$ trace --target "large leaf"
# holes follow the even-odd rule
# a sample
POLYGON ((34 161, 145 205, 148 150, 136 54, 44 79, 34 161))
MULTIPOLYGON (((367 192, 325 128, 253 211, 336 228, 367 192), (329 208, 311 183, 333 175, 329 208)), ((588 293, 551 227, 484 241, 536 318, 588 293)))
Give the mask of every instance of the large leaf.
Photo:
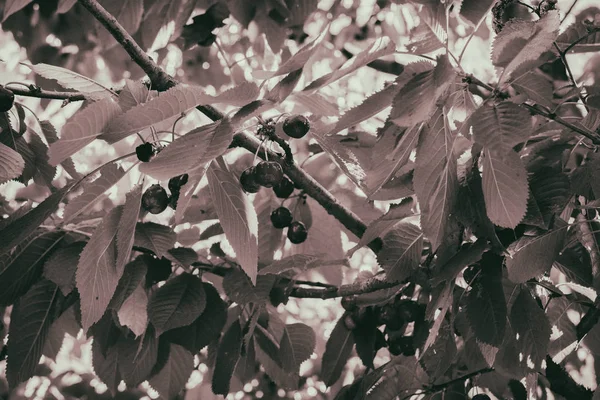
POLYGON ((52 189, 52 182, 56 174, 56 167, 49 164, 48 152, 48 148, 39 135, 33 133, 30 137, 29 147, 35 156, 35 167, 36 171, 34 177, 34 182, 40 185, 45 185, 52 189))
POLYGON ((200 87, 180 84, 174 87, 147 102, 134 107, 129 110, 112 121, 108 126, 104 133, 100 138, 112 144, 117 142, 133 133, 137 132, 173 117, 180 115, 201 104, 209 104, 214 97, 209 95, 200 87))
POLYGON ((381 250, 377 255, 378 260, 382 268, 386 271, 388 280, 393 281, 402 281, 411 275, 413 269, 419 265, 423 248, 423 234, 417 226, 406 222, 401 222, 383 238, 383 246, 381 250))
POLYGON ((421 210, 421 224, 424 232, 431 242, 433 251, 435 251, 448 233, 448 224, 458 193, 458 183, 456 159, 453 152, 455 136, 448 125, 447 115, 444 110, 438 109, 421 134, 417 150, 417 157, 413 181, 415 191, 418 197, 421 210))
POLYGON ((341 67, 328 74, 325 75, 310 83, 303 91, 310 91, 315 90, 334 82, 364 66, 371 62, 387 55, 392 54, 395 50, 395 44, 387 37, 382 37, 375 40, 373 44, 351 59, 341 67))
POLYGON ((40 359, 47 334, 53 321, 57 318, 60 305, 64 299, 61 294, 59 288, 52 282, 45 280, 41 280, 28 291, 15 305, 12 311, 9 330, 8 353, 8 363, 6 371, 6 375, 10 385, 14 387, 32 377, 40 359))
POLYGON ((403 126, 410 127, 427 119, 434 111, 437 101, 447 90, 455 79, 455 72, 446 55, 438 57, 436 66, 431 70, 417 74, 400 90, 394 99, 389 119, 399 126, 403 126))
POLYGON ((414 202, 411 197, 407 197, 398 204, 391 204, 388 212, 370 223, 360 239, 358 244, 348 251, 348 256, 351 257, 355 251, 367 245, 372 241, 386 233, 401 220, 414 214, 413 210, 414 202))
POLYGON ((545 314, 531 295, 528 290, 522 289, 515 301, 511 310, 510 319, 511 325, 514 333, 518 335, 517 342, 519 349, 523 354, 527 354, 528 358, 534 365, 533 369, 537 371, 541 370, 541 365, 546 356, 550 339, 551 329, 548 319, 545 314))
POLYGON ((43 273, 44 277, 58 285, 64 295, 67 296, 75 287, 75 275, 79 258, 82 251, 85 246, 85 242, 76 242, 68 246, 57 249, 48 259, 44 264, 44 269, 43 273))
POLYGON ((4 12, 3 16, 2 23, 4 23, 8 17, 17 12, 28 5, 33 0, 7 0, 4 5, 4 12))
POLYGON ((483 171, 482 184, 487 214, 490 220, 497 225, 508 228, 515 228, 523 218, 527 210, 527 203, 529 192, 527 178, 527 173, 517 153, 511 151, 502 155, 490 150, 486 150, 483 157, 483 171))
POLYGON ((149 318, 156 330, 157 336, 168 330, 188 325, 201 315, 206 306, 206 294, 201 280, 197 277, 187 273, 183 273, 170 280, 164 285, 154 292, 148 304, 148 310, 149 318))
POLYGON ((125 299, 117 313, 120 325, 128 327, 135 335, 136 337, 141 335, 145 332, 148 322, 147 305, 148 307, 148 297, 142 285, 140 283, 133 291, 133 293, 125 299))
POLYGON ((19 177, 22 173, 25 167, 25 162, 22 156, 18 152, 7 146, 1 143, 0 144, 0 184, 19 177))
POLYGON ((116 271, 116 258, 117 254, 116 239, 118 225, 122 215, 123 207, 119 206, 109 212, 98 226, 81 254, 76 275, 76 282, 81 301, 81 320, 83 329, 87 332, 90 326, 99 320, 104 313, 114 293, 121 275, 116 271))
POLYGON ((479 341, 497 347, 502 343, 506 326, 507 307, 502 284, 500 278, 491 274, 482 273, 480 277, 476 279, 467 295, 466 315, 475 336, 479 341))
POLYGON ((477 26, 480 21, 487 13, 490 9, 494 3, 494 0, 463 0, 461 4, 460 15, 462 17, 474 25, 477 26))
POLYGON ((18 245, 12 254, 0 257, 0 306, 7 306, 14 303, 18 298, 25 294, 34 283, 38 280, 42 273, 44 264, 47 259, 64 237, 64 233, 59 231, 54 231, 40 234, 18 245))
POLYGON ((226 397, 229 392, 230 388, 230 382, 236 365, 239 360, 241 354, 243 337, 241 325, 239 321, 235 320, 224 334, 219 343, 213 375, 212 382, 212 389, 215 394, 220 394, 226 397))
POLYGON ((403 357, 396 357, 389 363, 384 368, 382 376, 378 379, 376 385, 368 392, 367 399, 380 400, 392 400, 400 396, 400 398, 411 396, 421 388, 425 384, 427 376, 424 372, 415 358, 403 357))
POLYGON ((150 324, 142 337, 135 340, 129 337, 121 336, 116 345, 119 352, 119 360, 118 364, 119 370, 125 382, 129 386, 134 387, 138 385, 149 378, 158 358, 158 347, 159 341, 155 334, 154 330, 150 324))
POLYGON ((536 236, 522 236, 507 249, 512 256, 506 258, 506 263, 509 279, 516 283, 523 283, 532 278, 540 275, 549 270, 563 248, 568 226, 564 221, 557 219, 553 229, 543 234, 536 236))
POLYGON ((554 42, 557 38, 560 22, 559 16, 557 11, 550 11, 538 21, 529 21, 514 19, 508 22, 501 31, 494 39, 492 46, 492 61, 495 67, 503 69, 500 79, 501 83, 506 81, 519 66, 527 62, 533 62, 537 60, 540 64, 544 62, 540 56, 545 52, 551 49, 554 42))
POLYGON ((125 204, 122 212, 121 219, 118 226, 116 235, 117 251, 116 270, 118 275, 122 276, 125 266, 129 261, 133 244, 136 225, 141 207, 142 189, 142 185, 135 185, 132 189, 126 196, 125 204))
POLYGON ((162 395, 166 399, 172 399, 176 397, 179 392, 183 389, 194 369, 194 358, 192 354, 184 348, 175 344, 170 344, 167 361, 162 367, 149 381, 150 385, 162 395))
POLYGON ((24 63, 20 63, 28 67, 37 74, 47 79, 55 80, 63 87, 67 89, 72 89, 83 93, 92 99, 96 100, 113 96, 115 94, 110 89, 89 78, 62 67, 41 63, 31 65, 24 63))
POLYGON ((209 344, 219 337, 227 321, 227 304, 221 298, 215 287, 208 283, 203 283, 204 289, 206 296, 206 306, 203 312, 194 322, 189 325, 167 331, 162 336, 173 343, 183 346, 192 353, 196 354, 209 344))
POLYGON ((322 359, 321 378, 327 386, 331 386, 339 379, 354 346, 354 341, 352 331, 345 325, 345 318, 348 314, 345 312, 337 322, 327 342, 325 350, 322 359))
POLYGON ((285 326, 284 333, 281 340, 280 347, 280 355, 283 369, 288 372, 299 372, 300 365, 311 356, 315 348, 316 338, 314 330, 307 325, 300 323, 290 324, 285 326))
MULTIPOLYGON (((39 122, 42 133, 46 140, 49 145, 59 140, 56 130, 52 123, 46 120, 43 120, 39 122)), ((81 178, 81 175, 77 171, 71 158, 68 158, 62 162, 61 165, 65 170, 72 178, 77 180, 81 178)), ((45 153, 48 155, 48 152, 45 153)), ((49 164, 49 158, 48 161, 49 164)))
POLYGON ((56 166, 64 161, 87 145, 94 141, 100 134, 111 120, 121 113, 121 108, 112 96, 90 104, 82 110, 78 111, 73 117, 71 117, 63 127, 61 136, 59 140, 51 144, 48 152, 50 165, 56 166))
POLYGON ((208 170, 207 174, 210 191, 220 221, 227 238, 236 253, 236 257, 241 266, 252 282, 256 284, 258 257, 258 221, 256 212, 249 198, 243 191, 238 180, 228 169, 222 158, 217 161, 213 161, 208 170))
MULTIPOLYGON (((149 256, 145 255, 141 255, 125 266, 123 274, 120 279, 114 294, 109 304, 108 308, 116 310, 120 309, 122 305, 140 284, 146 276, 150 262, 148 261, 149 256)), ((144 314, 147 314, 146 309, 144 309, 144 314)))
POLYGON ((206 164, 224 153, 230 145, 233 138, 234 129, 229 120, 225 118, 214 123, 197 128, 180 137, 173 142, 149 162, 145 163, 140 166, 140 171, 159 180, 166 180, 172 177, 193 171, 203 171, 206 164))
POLYGON ((484 146, 497 152, 508 152, 516 145, 527 140, 531 133, 531 115, 524 109, 512 102, 504 101, 496 104, 484 105, 478 108, 469 120, 472 124, 473 136, 474 141, 484 146))
POLYGON ((419 15, 420 22, 410 33, 410 41, 406 44, 406 48, 411 52, 417 54, 424 54, 432 52, 442 48, 447 40, 447 33, 445 32, 446 18, 446 4, 433 4, 423 5, 419 15))
POLYGON ((133 81, 126 78, 125 84, 122 90, 119 94, 118 100, 121 108, 123 112, 126 112, 132 108, 140 104, 147 102, 149 98, 150 93, 146 84, 142 81, 133 81))
POLYGON ((166 47, 170 41, 181 36, 184 26, 187 22, 194 8, 196 2, 189 0, 180 0, 166 1, 162 0, 152 2, 150 8, 145 12, 143 21, 140 27, 140 33, 145 49, 157 50, 166 47))
POLYGON ((176 234, 170 227, 152 222, 145 222, 136 224, 134 240, 134 245, 146 248, 154 252, 157 257, 162 257, 167 251, 173 247, 176 241, 176 234))
POLYGON ((569 310, 573 310, 577 312, 582 312, 582 307, 574 300, 569 299, 565 296, 551 299, 546 309, 546 315, 552 328, 552 334, 550 338, 551 341, 549 345, 548 353, 551 357, 555 356, 577 340, 577 334, 575 326, 568 316, 569 310))
MULTIPOLYGON (((102 5, 110 14, 114 16, 121 25, 129 34, 133 35, 138 29, 142 20, 144 9, 144 5, 143 0, 102 0, 102 5)), ((111 47, 117 43, 111 33, 103 26, 99 23, 97 23, 97 31, 99 43, 106 49, 111 47)))
POLYGON ((597 22, 591 27, 588 21, 580 20, 567 28, 564 32, 559 35, 556 41, 562 51, 574 43, 576 43, 570 50, 569 52, 577 53, 590 52, 597 52, 600 48, 600 30, 597 22))
POLYGON ((532 71, 523 75, 514 81, 513 81, 512 85, 518 92, 526 94, 529 99, 537 103, 550 108, 553 108, 553 92, 554 90, 552 82, 541 74, 534 71, 532 71))
POLYGON ((111 346, 107 352, 103 352, 99 341, 95 338, 92 344, 92 363, 95 374, 101 379, 103 383, 107 385, 109 391, 114 395, 117 393, 117 388, 121 381, 121 375, 118 369, 119 352, 117 346, 111 346))
POLYGON ((42 202, 35 208, 30 210, 23 215, 11 220, 0 232, 0 255, 2 255, 24 240, 48 218, 54 212, 69 189, 70 189, 70 184, 56 191, 42 202))

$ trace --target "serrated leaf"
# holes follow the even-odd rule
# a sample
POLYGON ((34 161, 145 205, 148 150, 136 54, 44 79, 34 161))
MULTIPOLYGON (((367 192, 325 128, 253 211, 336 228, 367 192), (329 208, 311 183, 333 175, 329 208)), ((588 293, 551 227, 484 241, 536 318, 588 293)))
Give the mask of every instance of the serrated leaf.
POLYGON ((352 331, 347 328, 344 321, 347 314, 345 312, 339 320, 338 320, 327 341, 325 351, 322 358, 322 364, 320 377, 327 386, 331 386, 339 379, 354 346, 354 341, 352 331))
POLYGON ((507 307, 501 280, 497 277, 490 274, 481 274, 482 276, 475 280, 471 289, 467 294, 466 313, 471 328, 478 341, 497 347, 503 342, 506 325, 507 307))
POLYGON ((405 397, 414 393, 425 384, 427 376, 424 372, 415 358, 397 357, 384 367, 383 372, 373 387, 368 393, 367 399, 379 400, 380 399, 391 400, 397 398, 398 396, 405 397))
POLYGON ((22 241, 30 235, 57 209, 59 204, 71 186, 68 185, 55 192, 47 198, 36 207, 28 211, 23 215, 13 220, 0 231, 0 255, 4 254, 22 241))
POLYGON ((48 259, 44 264, 44 269, 43 273, 44 277, 58 285, 64 295, 67 296, 75 287, 75 275, 80 255, 85 246, 85 242, 77 242, 65 247, 61 248, 52 253, 48 259))
POLYGON ((227 321, 227 305, 221 298, 215 287, 208 283, 203 283, 205 294, 206 292, 206 307, 200 316, 191 324, 165 332, 163 336, 172 343, 175 343, 184 347, 195 355, 210 343, 219 337, 227 321))
POLYGON ((440 333, 433 345, 420 358, 420 362, 424 369, 432 379, 445 375, 444 374, 453 363, 457 354, 457 349, 455 340, 449 323, 445 322, 440 329, 440 333))
POLYGON ((49 164, 48 152, 48 148, 46 145, 37 134, 32 134, 30 137, 29 147, 35 157, 35 167, 36 171, 33 178, 36 183, 40 185, 44 185, 52 189, 52 182, 56 174, 56 167, 49 164))
POLYGON ((498 153, 503 152, 509 152, 516 145, 527 140, 531 133, 531 115, 524 109, 512 102, 504 101, 499 103, 490 105, 483 105, 477 109, 470 119, 472 124, 473 136, 474 141, 498 153))
POLYGON ((149 381, 150 385, 166 399, 172 399, 176 397, 179 392, 183 389, 194 369, 194 358, 192 354, 184 348, 172 343, 169 347, 169 354, 165 364, 149 381))
POLYGON ((316 115, 337 117, 340 113, 338 104, 330 97, 327 97, 320 93, 312 93, 296 92, 289 97, 289 99, 304 107, 309 112, 316 115))
POLYGON ((491 8, 494 3, 494 0, 463 0, 461 4, 460 15, 465 19, 471 23, 472 25, 477 26, 479 22, 488 12, 491 8))
POLYGON ((213 96, 206 94, 204 90, 198 86, 185 85, 180 84, 164 92, 147 102, 134 107, 119 116, 110 123, 100 138, 112 145, 133 133, 137 132, 173 117, 180 115, 201 104, 211 104, 213 96))
POLYGON ((190 267, 194 262, 198 261, 198 254, 192 248, 182 247, 178 247, 169 250, 164 257, 170 260, 175 264, 184 267, 190 267))
POLYGON ((33 64, 34 65, 23 63, 19 63, 26 66, 29 68, 35 73, 47 79, 56 80, 58 84, 67 89, 72 89, 83 93, 93 100, 97 100, 111 97, 115 94, 111 90, 90 78, 84 76, 65 68, 60 67, 43 63, 33 64))
POLYGON ((256 212, 249 198, 243 191, 238 180, 228 169, 223 160, 219 157, 218 161, 213 161, 207 172, 208 181, 211 194, 218 216, 227 238, 236 253, 236 257, 239 263, 252 282, 256 284, 258 258, 258 221, 256 212))
POLYGON ((149 98, 149 91, 146 85, 141 81, 133 81, 126 78, 125 84, 122 90, 119 94, 118 101, 121 108, 124 113, 136 106, 143 103, 147 102, 149 98))
POLYGON ((230 145, 233 138, 234 128, 229 119, 225 118, 214 123, 197 128, 191 131, 177 139, 168 146, 149 162, 145 163, 140 166, 140 171, 159 180, 165 180, 175 176, 194 171, 203 171, 206 164, 224 153, 230 145))
POLYGON ((120 337, 116 345, 119 352, 119 359, 118 363, 119 371, 127 385, 134 387, 138 385, 149 378, 154 367, 157 361, 159 340, 156 336, 151 324, 142 337, 135 340, 124 336, 120 337))
POLYGON ((48 152, 50 165, 55 166, 59 164, 95 140, 105 128, 106 125, 114 118, 122 112, 117 102, 112 98, 106 98, 90 104, 82 110, 76 112, 74 116, 70 118, 63 127, 61 136, 58 141, 51 144, 48 152))
POLYGON ((400 222, 396 227, 386 234, 383 240, 383 246, 381 250, 377 255, 378 261, 387 274, 387 279, 391 281, 402 281, 412 274, 412 269, 419 265, 423 248, 423 234, 417 226, 406 222, 400 222))
POLYGON ((575 42, 576 44, 569 51, 569 53, 574 53, 595 52, 600 50, 600 30, 597 23, 592 26, 585 20, 576 22, 570 26, 562 33, 558 37, 556 41, 561 49, 565 49, 575 42), (594 29, 594 32, 589 30, 594 29))
POLYGON ((347 252, 347 256, 351 257, 355 251, 367 245, 376 238, 380 237, 386 233, 401 220, 414 214, 413 210, 414 202, 411 197, 407 197, 397 204, 391 204, 390 209, 382 216, 370 223, 360 239, 358 244, 347 252))
POLYGON ((539 276, 549 270, 563 247, 568 225, 558 218, 553 229, 538 236, 523 236, 509 246, 508 251, 511 256, 506 258, 506 264, 509 279, 516 283, 523 283, 532 278, 539 276))
POLYGON ((344 65, 330 73, 323 76, 310 83, 303 91, 311 91, 316 90, 332 83, 355 71, 371 62, 387 55, 392 54, 395 50, 395 43, 388 37, 382 37, 375 40, 373 44, 354 57, 347 61, 344 65))
POLYGON ((44 264, 48 258, 57 247, 64 237, 64 232, 58 231, 53 231, 39 234, 29 240, 25 241, 16 247, 15 251, 0 257, 0 306, 7 306, 14 303, 20 297, 26 293, 29 289, 40 277, 42 273, 44 264))
POLYGON ((278 278, 273 275, 258 275, 254 285, 245 273, 239 269, 235 269, 226 275, 223 281, 223 288, 229 299, 239 304, 244 305, 251 303, 264 304, 269 300, 269 294, 275 283, 278 278))
POLYGON ((526 94, 529 99, 537 103, 550 108, 553 108, 553 95, 554 90, 552 82, 540 74, 533 71, 521 76, 512 82, 512 85, 518 92, 526 94))
POLYGON ((63 345, 66 334, 67 334, 72 338, 76 338, 81 329, 76 316, 75 306, 71 306, 58 317, 52 324, 47 334, 42 353, 43 355, 56 361, 56 357, 61 349, 63 345))
MULTIPOLYGON (((144 5, 143 0, 103 0, 102 5, 121 25, 128 33, 132 35, 136 33, 140 25, 144 11, 144 5)), ((112 35, 106 28, 99 23, 97 23, 97 29, 98 39, 103 48, 107 49, 117 44, 117 42, 112 35)))
POLYGON ((239 360, 241 354, 243 334, 239 320, 235 320, 224 334, 219 343, 213 375, 212 382, 212 387, 213 393, 227 396, 230 390, 230 383, 235 367, 239 360))
MULTIPOLYGON (((184 221, 194 223, 186 212, 191 205, 194 199, 194 194, 206 172, 207 166, 205 165, 204 167, 196 169, 188 173, 188 182, 180 188, 180 194, 175 213, 175 223, 180 224, 184 221)), ((207 219, 214 213, 214 209, 210 209, 211 213, 206 213, 202 212, 201 216, 207 219)), ((204 190, 208 191, 208 187, 204 186, 204 190)), ((200 192, 197 196, 200 197, 200 192)))
POLYGON ((582 312, 581 306, 575 301, 564 296, 551 299, 546 309, 546 315, 549 321, 552 330, 548 352, 552 358, 561 352, 570 345, 577 341, 577 334, 575 326, 568 316, 568 310, 573 310, 577 312, 582 312))
POLYGON ((51 325, 57 316, 57 311, 64 299, 61 294, 59 288, 52 282, 45 280, 41 280, 28 291, 15 305, 12 311, 9 329, 9 335, 6 374, 10 386, 14 388, 21 382, 25 381, 34 375, 34 371, 40 360, 45 340, 51 325))
POLYGON ((527 357, 527 360, 532 362, 534 366, 533 369, 539 371, 548 351, 551 331, 550 325, 544 312, 538 305, 531 295, 526 289, 522 289, 515 302, 511 310, 510 319, 511 325, 514 333, 518 335, 516 341, 520 351, 527 357))
POLYGON ((447 40, 447 35, 445 31, 446 19, 446 4, 432 4, 424 5, 419 14, 420 23, 410 32, 410 42, 405 45, 408 51, 415 54, 424 54, 436 51, 444 47, 444 44, 447 40))
MULTIPOLYGON (((120 279, 114 294, 109 304, 108 308, 116 310, 119 310, 125 301, 139 285, 145 277, 148 269, 147 259, 143 254, 125 266, 123 274, 120 279)), ((147 314, 145 309, 143 313, 147 314)))
POLYGON ((255 82, 244 82, 222 92, 213 98, 212 102, 217 104, 221 103, 233 106, 243 106, 257 99, 260 93, 259 87, 257 86, 255 82))
POLYGON ((153 51, 161 49, 165 47, 173 40, 181 36, 183 29, 194 9, 196 2, 189 0, 175 0, 171 1, 159 1, 153 2, 149 9, 145 12, 143 22, 140 26, 140 34, 145 48, 153 51))
POLYGON ((148 322, 147 305, 148 307, 148 297, 144 289, 140 283, 122 304, 118 312, 119 323, 123 326, 127 326, 134 333, 136 337, 141 335, 145 332, 148 322))
POLYGON ((311 356, 315 348, 316 342, 316 336, 314 330, 307 325, 300 323, 294 324, 287 324, 280 344, 280 355, 283 369, 288 372, 299 372, 300 365, 311 356))
POLYGON ((206 295, 204 291, 204 287, 200 279, 188 273, 185 273, 167 281, 167 283, 154 292, 148 304, 148 312, 149 318, 156 330, 157 336, 168 330, 191 324, 197 318, 201 315, 206 306, 206 295))
POLYGON ((293 91, 302 76, 303 68, 300 68, 291 72, 287 75, 272 88, 265 96, 266 99, 279 103, 286 99, 293 91))
POLYGON ((527 209, 527 203, 529 192, 527 178, 527 173, 520 159, 518 154, 512 151, 506 154, 501 155, 489 150, 484 151, 482 184, 487 214, 490 220, 497 225, 508 228, 515 228, 524 217, 527 209))
POLYGON ((176 234, 170 227, 152 222, 137 223, 136 226, 134 240, 134 245, 146 248, 153 251, 157 257, 162 257, 169 249, 173 247, 176 241, 176 234))
POLYGON ((133 245, 136 225, 141 207, 142 189, 142 185, 135 185, 126 196, 125 203, 119 224, 117 228, 116 239, 117 250, 116 269, 118 275, 122 276, 125 266, 129 261, 133 245))
MULTIPOLYGON (((200 233, 199 240, 206 240, 215 236, 217 236, 225 233, 224 232, 222 226, 218 222, 209 226, 200 233)), ((260 216, 259 218, 259 227, 260 225, 260 216)))
POLYGON ((25 162, 22 156, 18 152, 7 146, 1 143, 0 144, 0 184, 16 178, 22 174, 25 167, 25 162))
POLYGON ((399 126, 411 127, 427 119, 433 112, 438 100, 447 90, 454 80, 456 74, 446 55, 437 58, 437 63, 434 68, 428 71, 419 73, 410 80, 398 93, 394 99, 389 119, 399 126))
POLYGON ((20 176, 15 179, 25 185, 35 176, 37 172, 36 163, 36 156, 29 144, 24 137, 20 137, 13 141, 8 140, 9 143, 7 143, 7 136, 4 136, 4 144, 8 144, 12 149, 17 151, 20 155, 24 161, 24 167, 22 172, 20 176))
POLYGON ((4 5, 4 13, 2 21, 2 23, 4 23, 8 17, 22 9, 28 5, 33 0, 7 0, 5 4, 4 5))
POLYGON ((559 16, 557 11, 550 11, 537 21, 529 21, 514 19, 505 24, 502 30, 494 39, 492 46, 492 61, 495 67, 503 69, 500 79, 500 83, 506 82, 514 71, 521 65, 527 62, 533 62, 540 59, 541 55, 550 49, 557 38, 560 22, 559 16))
MULTIPOLYGON (((39 122, 42 133, 46 140, 49 145, 59 140, 56 130, 52 123, 46 120, 43 120, 39 122)), ((78 180, 82 177, 77 171, 71 158, 68 158, 62 162, 61 165, 70 176, 74 179, 78 180)))
MULTIPOLYGON (((281 388, 289 390, 297 390, 299 385, 299 376, 297 372, 287 373, 289 372, 284 371, 279 362, 272 357, 278 358, 279 353, 272 354, 263 347, 259 345, 255 345, 255 351, 257 360, 265 371, 269 378, 281 388)), ((255 343, 261 343, 258 339, 255 343)), ((276 347, 273 351, 279 351, 276 347)), ((257 330, 257 332, 262 332, 262 330, 257 330)), ((256 335, 255 338, 259 338, 256 335)))
POLYGON ((458 195, 458 183, 456 159, 453 150, 455 135, 450 128, 445 110, 438 109, 431 120, 422 131, 417 149, 417 157, 413 181, 415 191, 419 200, 421 212, 421 225, 424 232, 431 242, 432 252, 436 250, 448 233, 448 222, 458 195))
POLYGON ((97 227, 81 254, 76 275, 76 284, 81 298, 81 316, 82 326, 85 332, 102 317, 114 293, 121 275, 116 271, 116 236, 119 221, 122 215, 123 206, 118 206, 111 210, 97 227))

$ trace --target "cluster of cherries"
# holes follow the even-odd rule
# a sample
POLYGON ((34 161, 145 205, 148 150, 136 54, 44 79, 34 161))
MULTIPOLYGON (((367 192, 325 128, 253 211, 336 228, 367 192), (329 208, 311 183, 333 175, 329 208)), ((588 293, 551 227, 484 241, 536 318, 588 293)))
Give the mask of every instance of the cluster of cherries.
POLYGON ((158 184, 153 184, 143 193, 141 201, 143 209, 153 214, 160 214, 170 205, 174 210, 177 206, 177 202, 179 198, 181 187, 188 182, 188 174, 183 174, 170 179, 168 183, 168 187, 171 194, 170 196, 162 186, 158 184))
MULTIPOLYGON (((244 191, 248 193, 257 193, 261 187, 272 188, 278 198, 286 199, 290 197, 295 189, 294 183, 288 178, 284 176, 283 170, 279 163, 272 161, 262 161, 255 166, 252 166, 243 171, 239 179, 241 185, 244 191)), ((291 243, 295 244, 299 244, 305 241, 308 235, 308 231, 304 223, 294 220, 292 213, 288 208, 281 206, 276 209, 271 213, 270 218, 272 225, 278 229, 288 228, 287 232, 287 236, 291 243)), ((310 128, 310 121, 305 117, 300 115, 297 115, 286 118, 282 126, 284 133, 291 138, 302 138, 307 134, 310 128)), ((259 127, 258 134, 268 136, 274 133, 274 124, 268 122, 259 127)))

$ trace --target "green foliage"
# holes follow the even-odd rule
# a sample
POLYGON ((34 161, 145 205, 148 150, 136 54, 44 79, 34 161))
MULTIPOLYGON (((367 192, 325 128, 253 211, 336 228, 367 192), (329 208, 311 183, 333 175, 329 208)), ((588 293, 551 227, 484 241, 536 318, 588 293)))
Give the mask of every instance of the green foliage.
POLYGON ((3 28, 23 51, 6 65, 21 65, 34 82, 1 82, 0 145, 0 340, 9 335, 0 353, 12 399, 24 394, 28 378, 44 375, 65 398, 101 396, 91 384, 99 378, 117 398, 122 380, 136 399, 150 386, 164 399, 245 393, 245 397, 277 395, 347 399, 390 399, 420 396, 429 399, 550 397, 591 398, 594 384, 574 379, 598 374, 593 363, 580 361, 581 351, 600 354, 600 267, 599 110, 600 13, 597 8, 568 8, 554 1, 378 1, 366 7, 366 2, 189 0, 0 0, 3 28), (65 351, 86 341, 80 329, 91 342, 91 366, 76 385, 68 385, 39 360, 54 359, 59 366, 65 351), (47 104, 52 100, 81 104, 63 110, 47 104), (344 311, 329 299, 341 298, 344 311))

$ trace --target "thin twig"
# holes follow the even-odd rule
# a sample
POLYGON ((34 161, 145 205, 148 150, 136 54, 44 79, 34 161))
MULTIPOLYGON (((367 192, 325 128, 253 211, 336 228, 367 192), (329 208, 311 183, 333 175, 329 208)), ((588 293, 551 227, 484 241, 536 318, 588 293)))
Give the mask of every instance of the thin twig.
POLYGON ((454 384, 454 383, 461 382, 467 379, 474 377, 478 375, 489 373, 495 370, 492 368, 484 368, 479 370, 475 371, 441 384, 432 385, 427 388, 429 393, 437 392, 442 390, 454 384))
POLYGON ((574 0, 573 2, 563 17, 560 22, 562 24, 567 18, 570 14, 574 8, 578 1, 579 0, 574 0))
POLYGON ((71 102, 82 101, 86 99, 85 94, 78 92, 64 92, 50 91, 37 88, 21 89, 22 88, 7 87, 7 89, 11 90, 15 95, 47 99, 64 100, 71 102))

